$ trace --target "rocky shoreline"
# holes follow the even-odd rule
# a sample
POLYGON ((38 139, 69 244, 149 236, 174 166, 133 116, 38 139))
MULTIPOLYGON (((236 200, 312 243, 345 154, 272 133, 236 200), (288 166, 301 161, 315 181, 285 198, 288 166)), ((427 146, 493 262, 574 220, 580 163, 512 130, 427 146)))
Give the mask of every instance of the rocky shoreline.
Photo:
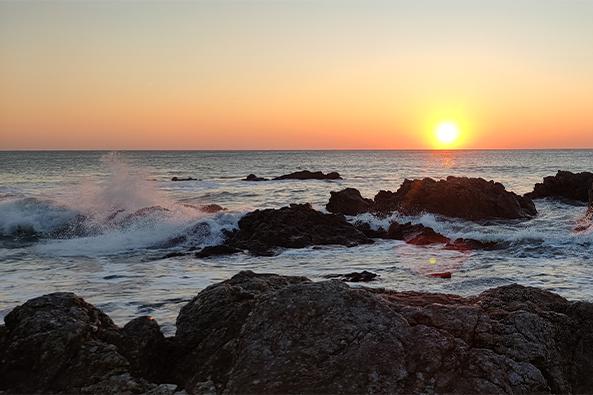
POLYGON ((398 292, 382 289, 352 288, 340 280, 313 282, 303 277, 291 277, 245 271, 203 290, 182 308, 177 319, 177 334, 170 338, 163 337, 156 322, 148 317, 138 317, 121 328, 115 325, 107 315, 72 293, 55 293, 32 299, 9 313, 0 329, 0 391, 7 393, 83 393, 87 394, 144 393, 154 394, 317 393, 591 393, 593 389, 593 303, 572 302, 545 290, 515 285, 494 288, 472 297, 416 292, 398 292))

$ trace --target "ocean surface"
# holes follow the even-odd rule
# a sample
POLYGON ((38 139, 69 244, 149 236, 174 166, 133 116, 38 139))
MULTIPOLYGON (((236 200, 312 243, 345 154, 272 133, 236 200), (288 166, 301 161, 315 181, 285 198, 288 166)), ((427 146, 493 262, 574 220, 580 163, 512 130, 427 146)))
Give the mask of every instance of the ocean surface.
POLYGON ((593 232, 575 233, 573 229, 586 210, 585 206, 550 200, 536 200, 539 215, 532 220, 493 222, 482 224, 427 214, 415 217, 379 219, 366 214, 359 217, 379 226, 393 220, 407 220, 429 226, 449 237, 466 237, 486 241, 506 241, 508 246, 503 250, 462 252, 445 250, 440 246, 411 246, 399 241, 379 241, 374 244, 351 248, 333 246, 286 250, 273 257, 232 256, 197 259, 191 256, 162 259, 165 254, 219 243, 224 229, 233 229, 243 213, 260 208, 276 208, 293 203, 309 202, 316 208, 324 211, 330 192, 352 186, 371 198, 381 189, 396 190, 405 178, 460 176, 482 177, 500 182, 519 195, 531 191, 535 183, 559 170, 593 171, 593 150, 554 150, 550 151, 363 151, 167 152, 0 152, 0 318, 31 297, 55 291, 73 291, 104 310, 120 325, 139 315, 153 315, 168 335, 175 332, 175 319, 181 306, 208 285, 228 278, 241 270, 308 276, 317 280, 328 274, 367 270, 380 274, 380 280, 366 285, 401 290, 418 290, 471 295, 492 287, 513 283, 537 286, 552 290, 570 299, 593 300, 593 232), (293 181, 247 182, 240 180, 250 173, 265 177, 272 177, 303 169, 340 172, 344 181, 293 181), (207 223, 182 246, 169 247, 168 241, 187 232, 198 223, 207 223), (198 206, 216 203, 228 210, 214 214, 203 213, 198 206), (452 279, 431 278, 427 272, 452 271, 452 279), (171 182, 172 177, 195 177, 197 181, 171 182), (168 209, 140 209, 157 206, 168 209))

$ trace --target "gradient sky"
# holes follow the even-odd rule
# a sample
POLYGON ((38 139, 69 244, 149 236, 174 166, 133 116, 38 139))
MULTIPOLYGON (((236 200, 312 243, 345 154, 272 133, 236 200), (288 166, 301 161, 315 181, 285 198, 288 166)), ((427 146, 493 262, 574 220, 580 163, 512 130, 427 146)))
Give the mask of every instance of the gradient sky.
POLYGON ((461 148, 566 148, 593 147, 593 1, 547 0, 512 0, 480 1, 416 0, 375 2, 368 1, 184 2, 0 2, 0 149, 379 149, 432 148, 434 123, 452 119, 462 128, 461 148))

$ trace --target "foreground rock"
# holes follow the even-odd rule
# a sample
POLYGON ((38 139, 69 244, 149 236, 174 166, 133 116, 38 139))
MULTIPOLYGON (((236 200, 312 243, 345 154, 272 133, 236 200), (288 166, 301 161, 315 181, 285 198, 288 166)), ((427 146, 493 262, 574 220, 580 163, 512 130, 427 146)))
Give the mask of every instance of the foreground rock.
POLYGON ((299 171, 277 177, 274 178, 274 180, 284 180, 288 179, 303 180, 307 180, 311 179, 318 180, 335 180, 342 179, 339 173, 335 172, 331 172, 326 174, 320 171, 313 172, 306 170, 302 170, 304 171, 299 171))
POLYGON ((55 293, 33 299, 16 308, 5 317, 6 326, 0 328, 0 390, 9 390, 19 393, 49 392, 86 393, 133 393, 162 390, 166 394, 168 389, 156 385, 148 380, 162 381, 165 368, 160 357, 163 352, 165 341, 156 322, 141 317, 131 322, 123 330, 114 325, 110 318, 93 306, 71 293, 55 293))
POLYGON ((54 294, 34 299, 10 313, 0 333, 0 389, 14 392, 129 393, 174 391, 175 385, 156 385, 164 381, 174 382, 189 393, 416 393, 592 393, 593 386, 593 304, 569 301, 555 294, 535 288, 513 285, 492 289, 473 297, 413 292, 395 292, 379 289, 351 288, 342 281, 334 280, 313 283, 305 278, 241 272, 230 279, 206 288, 180 310, 175 338, 163 339, 152 321, 145 319, 134 320, 121 331, 102 313, 73 294, 54 294))
POLYGON ((507 191, 502 184, 480 178, 454 177, 450 176, 445 180, 436 181, 430 178, 426 178, 419 180, 410 180, 406 179, 396 192, 386 191, 381 191, 374 197, 373 201, 363 198, 357 190, 349 189, 338 192, 333 192, 326 208, 331 212, 352 215, 367 211, 379 214, 385 214, 397 211, 406 215, 417 215, 423 213, 430 213, 471 220, 508 219, 518 219, 531 218, 537 214, 535 206, 530 198, 520 196, 512 192, 507 191))
POLYGON ((567 171, 558 171, 556 175, 544 177, 543 182, 535 185, 533 191, 524 196, 534 199, 549 197, 566 199, 584 202, 589 202, 589 190, 593 184, 593 173, 588 172, 574 173, 567 171))
POLYGON ((246 250, 256 255, 268 255, 273 254, 273 249, 280 247, 285 248, 302 248, 315 245, 333 245, 354 246, 374 242, 340 216, 329 214, 325 214, 315 210, 309 204, 294 204, 278 209, 257 210, 247 214, 238 221, 239 229, 227 238, 224 244, 229 247, 238 250, 246 250))

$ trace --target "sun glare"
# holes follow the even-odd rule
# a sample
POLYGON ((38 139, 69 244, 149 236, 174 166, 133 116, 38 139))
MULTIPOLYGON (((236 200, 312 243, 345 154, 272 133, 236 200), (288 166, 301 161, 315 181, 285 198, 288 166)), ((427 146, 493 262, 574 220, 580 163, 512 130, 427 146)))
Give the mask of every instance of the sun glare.
POLYGON ((459 138, 460 132, 459 128, 456 123, 452 122, 442 122, 437 125, 435 132, 436 138, 440 146, 451 146, 455 144, 459 138))

